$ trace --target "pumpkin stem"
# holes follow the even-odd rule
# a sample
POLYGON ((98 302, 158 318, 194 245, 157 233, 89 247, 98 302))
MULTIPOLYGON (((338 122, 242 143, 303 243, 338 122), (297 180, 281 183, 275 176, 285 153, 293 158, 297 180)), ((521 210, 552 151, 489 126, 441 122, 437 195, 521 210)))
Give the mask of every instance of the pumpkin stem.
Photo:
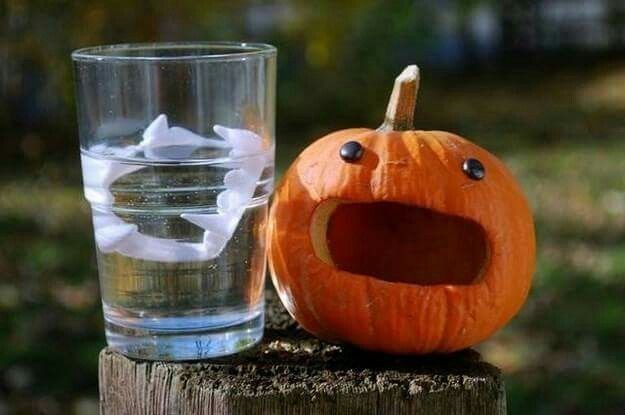
POLYGON ((384 123, 379 127, 378 131, 405 131, 414 129, 413 122, 420 77, 419 68, 415 65, 408 65, 395 80, 386 113, 384 123))

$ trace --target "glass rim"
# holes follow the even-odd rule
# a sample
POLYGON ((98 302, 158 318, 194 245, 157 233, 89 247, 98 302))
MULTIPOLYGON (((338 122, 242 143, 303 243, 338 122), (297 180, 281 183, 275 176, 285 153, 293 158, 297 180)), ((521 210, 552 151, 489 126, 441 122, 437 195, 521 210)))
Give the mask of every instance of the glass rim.
POLYGON ((101 62, 110 61, 152 61, 156 62, 163 61, 221 61, 242 60, 255 57, 272 56, 277 54, 277 48, 271 44, 252 42, 220 41, 188 41, 183 42, 124 43, 93 46, 76 49, 71 54, 72 61, 97 61, 101 62), (205 49, 206 53, 192 54, 184 54, 172 56, 139 56, 127 55, 126 53, 134 51, 184 50, 205 49), (221 53, 210 53, 211 49, 221 49, 221 53), (225 54, 222 50, 228 50, 225 54))

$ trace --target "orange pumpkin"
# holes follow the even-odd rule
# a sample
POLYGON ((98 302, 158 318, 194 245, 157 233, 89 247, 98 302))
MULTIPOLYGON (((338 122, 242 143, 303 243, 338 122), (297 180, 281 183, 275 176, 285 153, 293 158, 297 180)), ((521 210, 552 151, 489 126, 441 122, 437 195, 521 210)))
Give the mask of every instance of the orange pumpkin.
POLYGON ((529 291, 535 264, 535 238, 531 212, 518 184, 503 163, 484 149, 449 132, 412 130, 412 120, 418 85, 418 68, 414 65, 406 68, 396 80, 384 125, 376 130, 361 128, 338 131, 319 139, 302 152, 286 173, 276 191, 269 219, 269 261, 274 284, 284 305, 303 328, 322 339, 345 342, 367 349, 400 354, 416 354, 457 351, 480 342, 507 323, 520 309, 529 291))

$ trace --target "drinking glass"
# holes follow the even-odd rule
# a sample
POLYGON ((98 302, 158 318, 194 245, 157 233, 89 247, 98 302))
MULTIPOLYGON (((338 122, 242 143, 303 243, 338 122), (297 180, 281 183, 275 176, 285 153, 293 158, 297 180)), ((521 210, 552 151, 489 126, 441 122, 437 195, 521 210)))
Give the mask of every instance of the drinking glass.
POLYGON ((84 195, 91 206, 107 343, 130 357, 163 360, 193 360, 230 354, 249 348, 262 338, 264 320, 265 234, 268 198, 273 188, 276 48, 267 44, 216 42, 129 44, 85 48, 73 52, 84 195))

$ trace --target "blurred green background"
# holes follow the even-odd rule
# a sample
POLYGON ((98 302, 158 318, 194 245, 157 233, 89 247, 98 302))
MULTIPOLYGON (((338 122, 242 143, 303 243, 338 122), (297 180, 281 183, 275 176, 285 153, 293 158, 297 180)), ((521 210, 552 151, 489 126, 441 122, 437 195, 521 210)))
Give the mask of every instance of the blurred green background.
POLYGON ((0 381, 0 414, 88 414, 97 412, 97 356, 104 342, 89 211, 82 197, 69 52, 74 48, 105 43, 176 40, 256 40, 275 44, 279 49, 277 142, 280 171, 311 140, 332 130, 353 126, 376 126, 381 122, 393 78, 406 64, 418 62, 422 69, 422 86, 416 116, 417 128, 450 130, 468 137, 505 159, 521 180, 535 211, 539 252, 538 269, 528 303, 511 325, 479 347, 486 359, 504 369, 511 414, 625 414, 625 104, 625 5, 623 1, 394 1, 204 1, 178 0, 173 4, 157 1, 4 0, 0 5, 0 381))

